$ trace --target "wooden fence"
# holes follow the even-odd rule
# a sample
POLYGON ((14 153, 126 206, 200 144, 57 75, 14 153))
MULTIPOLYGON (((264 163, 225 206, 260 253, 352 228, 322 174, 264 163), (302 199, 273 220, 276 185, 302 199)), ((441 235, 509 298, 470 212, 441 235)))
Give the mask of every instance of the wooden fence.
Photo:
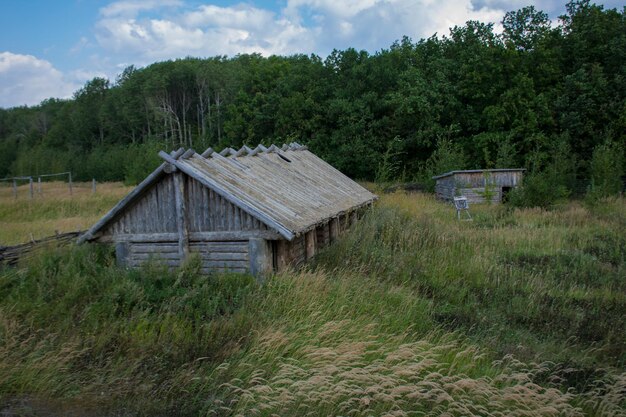
MULTIPOLYGON (((46 181, 54 178, 55 177, 66 177, 68 189, 70 196, 73 195, 73 191, 76 186, 72 179, 72 172, 62 172, 60 173, 19 176, 11 177, 1 178, 0 183, 6 183, 12 186, 14 199, 18 199, 18 184, 28 183, 28 194, 30 199, 33 199, 36 195, 43 196, 42 177, 46 181)), ((92 179, 90 186, 92 193, 96 194, 96 189, 97 183, 95 179, 92 179)))
POLYGON ((37 240, 33 240, 30 242, 13 246, 0 246, 0 264, 11 265, 15 265, 21 259, 28 258, 35 250, 52 245, 57 246, 69 244, 75 241, 85 231, 77 231, 75 232, 71 232, 58 234, 37 240))

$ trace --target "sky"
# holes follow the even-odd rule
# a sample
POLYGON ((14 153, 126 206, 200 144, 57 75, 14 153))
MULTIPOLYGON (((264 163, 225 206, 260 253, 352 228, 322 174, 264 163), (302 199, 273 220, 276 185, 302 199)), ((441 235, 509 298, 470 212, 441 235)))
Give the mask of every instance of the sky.
MULTIPOLYGON (((191 56, 204 57, 256 52, 265 55, 316 54, 324 57, 334 49, 356 48, 374 52, 390 46, 392 42, 406 35, 416 40, 436 34, 448 34, 449 28, 473 20, 495 23, 496 28, 506 12, 531 4, 547 13, 554 20, 565 11, 565 0, 317 0, 243 1, 205 0, 0 0, 0 106, 5 108, 22 105, 35 105, 48 97, 67 98, 93 77, 105 77, 112 80, 128 66, 144 67, 154 62, 191 56)), ((608 0, 602 3, 606 8, 623 7, 620 0, 608 0)))

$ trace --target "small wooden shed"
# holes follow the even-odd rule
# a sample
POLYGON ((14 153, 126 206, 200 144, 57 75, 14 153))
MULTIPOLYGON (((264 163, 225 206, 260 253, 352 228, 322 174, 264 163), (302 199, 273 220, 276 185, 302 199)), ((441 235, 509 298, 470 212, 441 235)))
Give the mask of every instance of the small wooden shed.
POLYGON ((290 265, 297 265, 311 258, 353 223, 363 209, 371 205, 376 196, 297 143, 278 147, 274 145, 268 148, 260 145, 253 149, 245 146, 238 150, 227 148, 220 152, 209 149, 202 154, 182 149, 172 153, 159 152, 164 162, 128 195, 80 238, 79 242, 93 241, 115 243, 117 262, 132 268, 150 260, 177 268, 191 253, 199 254, 204 274, 214 271, 249 272, 256 275, 283 269, 290 265))
POLYGON ((431 177, 436 180, 435 191, 437 198, 449 201, 452 201, 455 196, 465 196, 470 203, 482 203, 490 200, 494 203, 499 203, 505 200, 509 192, 520 185, 522 180, 524 169, 487 169, 485 170, 467 170, 451 171, 437 176, 431 177))

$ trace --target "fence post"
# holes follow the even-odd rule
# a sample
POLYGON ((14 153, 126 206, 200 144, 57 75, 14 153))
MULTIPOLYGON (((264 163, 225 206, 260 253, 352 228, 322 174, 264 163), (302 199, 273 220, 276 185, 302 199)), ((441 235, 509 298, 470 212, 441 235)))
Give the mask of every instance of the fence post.
POLYGON ((14 198, 17 199, 17 186, 16 181, 17 180, 13 179, 13 190, 14 198))
POLYGON ((96 192, 96 181, 94 177, 92 180, 92 194, 95 194, 96 192))
POLYGON ((42 188, 41 177, 38 177, 38 193, 41 197, 42 193, 42 188))
POLYGON ((71 172, 68 172, 69 176, 69 188, 70 196, 73 195, 72 182, 72 177, 71 172))
POLYGON ((33 178, 31 177, 29 177, 29 195, 30 199, 33 199, 34 195, 33 178))

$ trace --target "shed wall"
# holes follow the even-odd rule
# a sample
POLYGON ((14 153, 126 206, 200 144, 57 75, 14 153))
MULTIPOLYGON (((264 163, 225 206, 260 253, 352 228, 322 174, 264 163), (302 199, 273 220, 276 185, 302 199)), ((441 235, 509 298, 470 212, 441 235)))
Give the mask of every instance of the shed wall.
POLYGON ((493 172, 486 174, 481 172, 473 173, 456 173, 436 180, 435 193, 437 198, 445 200, 452 201, 455 196, 461 195, 466 197, 470 203, 482 203, 486 201, 486 188, 493 194, 491 196, 491 201, 495 203, 502 201, 502 188, 507 187, 514 188, 520 185, 523 173, 520 171, 506 171, 504 172, 493 172), (485 187, 487 181, 491 186, 485 187))
MULTIPOLYGON (((250 268, 249 239, 257 234, 268 233, 268 227, 261 222, 189 176, 184 174, 182 183, 184 188, 185 208, 185 222, 189 239, 189 254, 196 254, 200 257, 203 274, 210 271, 225 272, 247 272, 250 268)), ((151 187, 131 206, 118 215, 101 233, 97 240, 107 242, 116 242, 122 246, 116 251, 121 263, 131 267, 136 267, 150 260, 153 262, 175 268, 181 265, 181 257, 177 221, 174 175, 166 175, 151 187)))
POLYGON ((119 214, 100 234, 105 238, 99 240, 106 240, 106 236, 115 236, 129 234, 173 233, 177 231, 176 220, 176 209, 174 195, 174 183, 172 175, 166 175, 152 187, 145 192, 133 205, 119 214))
MULTIPOLYGON (((190 252, 200 257, 202 273, 217 272, 246 272, 249 268, 249 258, 248 241, 190 241, 190 252)), ((125 264, 131 267, 137 267, 149 261, 172 268, 176 268, 181 266, 177 240, 162 242, 132 242, 124 243, 127 247, 127 257, 125 264)))

